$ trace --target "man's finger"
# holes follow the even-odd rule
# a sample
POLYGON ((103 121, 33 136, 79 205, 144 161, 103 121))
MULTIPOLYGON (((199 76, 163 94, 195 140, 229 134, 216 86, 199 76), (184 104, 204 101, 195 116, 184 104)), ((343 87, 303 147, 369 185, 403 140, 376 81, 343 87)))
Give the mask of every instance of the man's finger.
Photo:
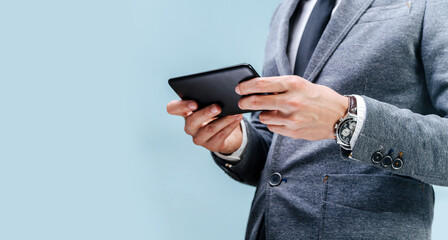
POLYGON ((267 125, 268 129, 272 132, 279 134, 279 135, 288 136, 290 135, 290 130, 289 132, 285 125, 267 125))
POLYGON ((284 98, 284 94, 277 94, 275 95, 253 95, 244 97, 239 100, 238 104, 241 109, 250 110, 283 110, 284 106, 281 105, 283 104, 279 104, 282 100, 284 98))
POLYGON ((206 148, 212 151, 219 152, 220 150, 221 149, 226 148, 225 143, 227 139, 238 126, 239 128, 240 122, 241 121, 235 121, 224 128, 207 141, 206 145, 205 143, 206 148))
POLYGON ((185 131, 190 135, 195 136, 200 128, 204 126, 204 122, 210 122, 212 117, 213 118, 216 116, 221 112, 221 108, 216 104, 211 104, 213 105, 208 106, 193 113, 185 118, 186 123, 185 126, 185 131))
POLYGON ((228 116, 221 118, 218 119, 200 128, 196 135, 194 136, 193 141, 194 143, 198 145, 202 145, 219 132, 228 126, 234 123, 235 122, 240 122, 242 118, 242 115, 231 115, 233 116, 228 116))
POLYGON ((261 123, 268 125, 286 125, 290 123, 290 120, 289 120, 287 115, 283 114, 281 111, 275 110, 273 111, 264 111, 260 113, 259 118, 261 123))
POLYGON ((262 78, 256 78, 246 81, 242 82, 238 84, 235 90, 237 94, 242 95, 246 95, 258 93, 275 93, 284 92, 288 90, 288 89, 285 82, 283 77, 264 77, 266 78, 260 77, 262 78))
POLYGON ((184 117, 188 116, 191 112, 196 110, 198 107, 197 103, 195 101, 189 100, 173 100, 167 104, 167 112, 172 115, 182 116, 184 117))

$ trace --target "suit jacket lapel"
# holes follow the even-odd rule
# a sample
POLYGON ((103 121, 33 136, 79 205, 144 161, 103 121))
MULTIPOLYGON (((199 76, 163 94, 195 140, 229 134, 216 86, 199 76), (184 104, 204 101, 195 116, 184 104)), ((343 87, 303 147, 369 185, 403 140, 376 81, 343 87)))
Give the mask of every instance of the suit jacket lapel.
POLYGON ((314 82, 329 58, 361 16, 372 3, 375 0, 342 0, 328 24, 312 56, 304 74, 304 78, 314 82))

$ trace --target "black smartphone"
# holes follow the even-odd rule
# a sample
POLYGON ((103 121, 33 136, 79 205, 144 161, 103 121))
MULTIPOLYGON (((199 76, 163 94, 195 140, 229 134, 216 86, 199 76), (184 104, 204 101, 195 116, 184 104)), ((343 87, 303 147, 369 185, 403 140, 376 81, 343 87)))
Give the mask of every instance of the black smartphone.
POLYGON ((236 87, 240 82, 259 77, 258 73, 254 69, 250 64, 241 64, 233 66, 219 69, 190 75, 173 78, 169 79, 168 83, 181 99, 186 100, 195 100, 198 104, 198 110, 214 103, 218 104, 222 110, 218 117, 250 112, 250 110, 241 110, 238 106, 238 101, 242 97, 235 92, 236 87))

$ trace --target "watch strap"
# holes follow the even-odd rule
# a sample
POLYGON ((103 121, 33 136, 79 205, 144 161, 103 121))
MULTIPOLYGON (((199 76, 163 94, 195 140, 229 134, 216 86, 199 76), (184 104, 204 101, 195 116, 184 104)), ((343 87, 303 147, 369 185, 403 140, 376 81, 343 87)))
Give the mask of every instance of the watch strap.
POLYGON ((351 95, 346 96, 348 97, 349 104, 348 109, 348 113, 350 113, 356 115, 357 115, 357 104, 356 97, 351 95))

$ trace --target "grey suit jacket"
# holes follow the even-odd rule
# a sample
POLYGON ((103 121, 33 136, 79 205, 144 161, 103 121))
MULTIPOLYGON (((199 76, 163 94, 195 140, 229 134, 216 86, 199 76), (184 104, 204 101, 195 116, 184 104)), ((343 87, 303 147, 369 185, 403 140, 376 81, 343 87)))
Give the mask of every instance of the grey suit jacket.
MULTIPOLYGON (((246 239, 255 239, 264 216, 267 239, 429 239, 433 215, 434 193, 430 184, 447 185, 448 146, 448 0, 343 0, 330 21, 312 57, 304 77, 310 81, 330 87, 341 94, 359 94, 365 99, 367 110, 366 119, 358 140, 351 154, 341 150, 334 140, 313 141, 297 140, 272 133, 259 121, 257 113, 252 115, 251 122, 247 121, 249 141, 241 161, 233 166, 214 155, 216 163, 234 179, 257 187, 248 221, 246 239), (404 164, 401 169, 386 168, 371 161, 372 154, 382 148, 384 154, 390 149, 394 149, 393 158, 402 152, 404 164), (280 185, 274 187, 268 183, 274 173, 282 174, 280 185)), ((267 44, 263 76, 291 75, 292 71, 286 53, 289 30, 289 20, 299 0, 287 0, 280 4, 273 17, 267 44)))

